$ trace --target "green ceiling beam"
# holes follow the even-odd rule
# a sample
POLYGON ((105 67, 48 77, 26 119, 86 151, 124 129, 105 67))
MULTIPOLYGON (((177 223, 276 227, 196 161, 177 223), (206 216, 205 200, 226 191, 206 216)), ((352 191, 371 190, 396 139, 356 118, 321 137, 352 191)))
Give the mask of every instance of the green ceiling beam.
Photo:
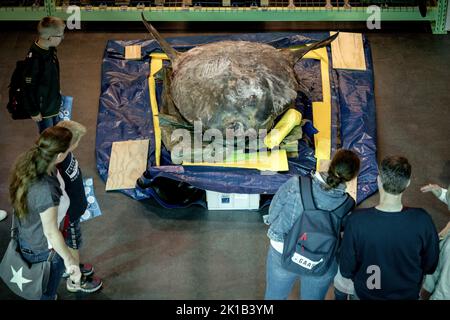
POLYGON ((39 20, 47 15, 48 15, 45 7, 40 7, 36 8, 30 7, 0 7, 0 21, 30 21, 39 20))
MULTIPOLYGON (((354 7, 350 10, 335 7, 331 10, 320 7, 298 7, 293 9, 285 7, 275 7, 237 8, 233 7, 199 8, 190 7, 186 8, 176 7, 153 7, 143 9, 149 21, 170 21, 174 22, 185 21, 211 21, 215 22, 260 21, 274 22, 301 21, 311 22, 330 21, 366 21, 371 15, 366 12, 367 7, 354 7)), ((381 8, 381 21, 427 21, 431 22, 434 34, 445 34, 448 0, 438 0, 437 6, 428 8, 427 17, 421 17, 417 7, 397 7, 381 8)), ((0 20, 8 21, 38 20, 47 15, 54 15, 65 19, 69 16, 64 7, 55 7, 55 0, 45 0, 44 6, 36 8, 32 7, 0 7, 0 20)), ((96 7, 81 7, 81 21, 141 21, 140 14, 142 10, 132 7, 127 8, 113 7, 102 8, 96 7)))
MULTIPOLYGON (((365 21, 371 16, 366 12, 366 8, 353 8, 350 10, 339 9, 327 10, 320 8, 299 8, 291 9, 278 7, 260 8, 253 9, 249 8, 202 8, 198 9, 194 8, 172 8, 168 7, 156 8, 151 7, 144 10, 147 18, 151 21, 216 21, 220 22, 233 21, 365 21)), ((141 21, 140 13, 143 11, 134 8, 128 8, 128 10, 122 10, 117 7, 102 9, 94 7, 90 10, 82 9, 81 14, 82 21, 141 21)), ((426 17, 422 18, 417 8, 409 8, 403 11, 393 9, 383 9, 381 12, 381 21, 434 21, 436 18, 436 8, 430 8, 426 17)), ((54 15, 64 18, 68 16, 63 8, 57 6, 54 15)))

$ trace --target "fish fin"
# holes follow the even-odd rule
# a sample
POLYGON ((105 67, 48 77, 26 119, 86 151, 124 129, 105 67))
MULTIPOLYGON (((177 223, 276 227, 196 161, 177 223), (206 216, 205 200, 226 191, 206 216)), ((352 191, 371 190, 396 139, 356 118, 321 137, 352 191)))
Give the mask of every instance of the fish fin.
POLYGON ((291 53, 292 60, 294 65, 306 54, 310 51, 324 47, 328 45, 337 38, 339 32, 336 32, 335 34, 325 39, 307 46, 303 46, 296 50, 292 50, 291 53))
POLYGON ((177 117, 172 115, 159 113, 158 116, 160 121, 160 125, 163 126, 171 126, 175 128, 180 128, 189 130, 193 130, 193 126, 190 124, 185 122, 181 119, 177 118, 177 117))
POLYGON ((312 94, 310 88, 306 86, 306 85, 299 81, 297 81, 297 91, 299 91, 303 93, 308 99, 308 100, 312 100, 312 94))
POLYGON ((179 53, 174 49, 172 47, 159 33, 150 23, 146 20, 143 12, 141 12, 142 21, 151 35, 155 38, 162 48, 162 49, 167 55, 172 62, 178 57, 179 53))

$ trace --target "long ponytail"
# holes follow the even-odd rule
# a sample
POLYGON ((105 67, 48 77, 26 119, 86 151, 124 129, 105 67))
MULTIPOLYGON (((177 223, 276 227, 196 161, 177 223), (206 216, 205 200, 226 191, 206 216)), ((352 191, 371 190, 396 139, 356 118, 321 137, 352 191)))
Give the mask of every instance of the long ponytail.
POLYGON ((359 171, 360 166, 360 162, 359 158, 353 151, 344 149, 340 149, 334 156, 331 162, 328 172, 327 183, 330 188, 336 188, 340 184, 351 180, 356 177, 359 171))
POLYGON ((28 190, 31 184, 43 177, 55 160, 58 154, 66 152, 70 145, 72 137, 70 130, 59 127, 52 127, 45 130, 38 139, 32 148, 18 157, 12 171, 9 188, 10 200, 16 215, 20 218, 25 217, 28 212, 27 199, 28 190))

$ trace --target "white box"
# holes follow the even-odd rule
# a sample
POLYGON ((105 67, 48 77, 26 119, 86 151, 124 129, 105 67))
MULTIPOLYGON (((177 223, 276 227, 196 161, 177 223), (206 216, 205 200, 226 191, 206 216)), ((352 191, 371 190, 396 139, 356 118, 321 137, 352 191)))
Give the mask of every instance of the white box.
POLYGON ((260 196, 259 194, 245 194, 227 193, 223 193, 211 191, 206 190, 206 195, 208 210, 259 210, 260 196))

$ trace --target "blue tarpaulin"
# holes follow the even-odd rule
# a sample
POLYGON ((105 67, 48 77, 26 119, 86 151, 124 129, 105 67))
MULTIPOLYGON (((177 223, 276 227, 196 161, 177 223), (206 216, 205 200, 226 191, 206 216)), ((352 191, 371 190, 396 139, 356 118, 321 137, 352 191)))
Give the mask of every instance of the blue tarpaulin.
MULTIPOLYGON (((264 194, 273 195, 282 184, 295 174, 305 175, 316 169, 314 149, 303 140, 299 140, 298 157, 289 159, 289 171, 284 173, 261 174, 258 170, 247 169, 172 165, 168 150, 162 149, 161 166, 155 167, 155 142, 148 83, 150 68, 149 53, 162 52, 156 40, 111 41, 107 43, 102 66, 102 79, 96 139, 96 151, 97 167, 102 178, 106 183, 112 143, 118 141, 150 139, 147 174, 152 179, 163 177, 185 182, 200 189, 227 193, 264 194), (139 61, 124 60, 125 45, 141 45, 143 58, 139 61)), ((358 179, 358 204, 377 190, 376 179, 377 173, 376 150, 376 118, 373 81, 373 69, 369 43, 363 36, 365 57, 367 70, 363 71, 332 69, 332 58, 329 48, 332 123, 331 128, 331 138, 332 154, 338 148, 347 148, 356 151, 361 159, 361 169, 358 179)), ((224 40, 243 40, 267 43, 277 48, 284 48, 322 40, 330 35, 327 33, 265 33, 255 34, 180 37, 166 39, 177 51, 185 51, 197 45, 224 40)), ((320 101, 322 93, 319 62, 311 59, 303 59, 296 65, 295 70, 299 78, 309 88, 313 101, 320 101)), ((135 199, 140 200, 153 197, 166 207, 175 207, 160 200, 151 188, 141 189, 137 188, 120 191, 135 199)), ((296 108, 302 112, 304 118, 312 120, 311 101, 299 95, 296 101, 296 108)), ((162 86, 160 82, 156 89, 159 102, 162 86)))

